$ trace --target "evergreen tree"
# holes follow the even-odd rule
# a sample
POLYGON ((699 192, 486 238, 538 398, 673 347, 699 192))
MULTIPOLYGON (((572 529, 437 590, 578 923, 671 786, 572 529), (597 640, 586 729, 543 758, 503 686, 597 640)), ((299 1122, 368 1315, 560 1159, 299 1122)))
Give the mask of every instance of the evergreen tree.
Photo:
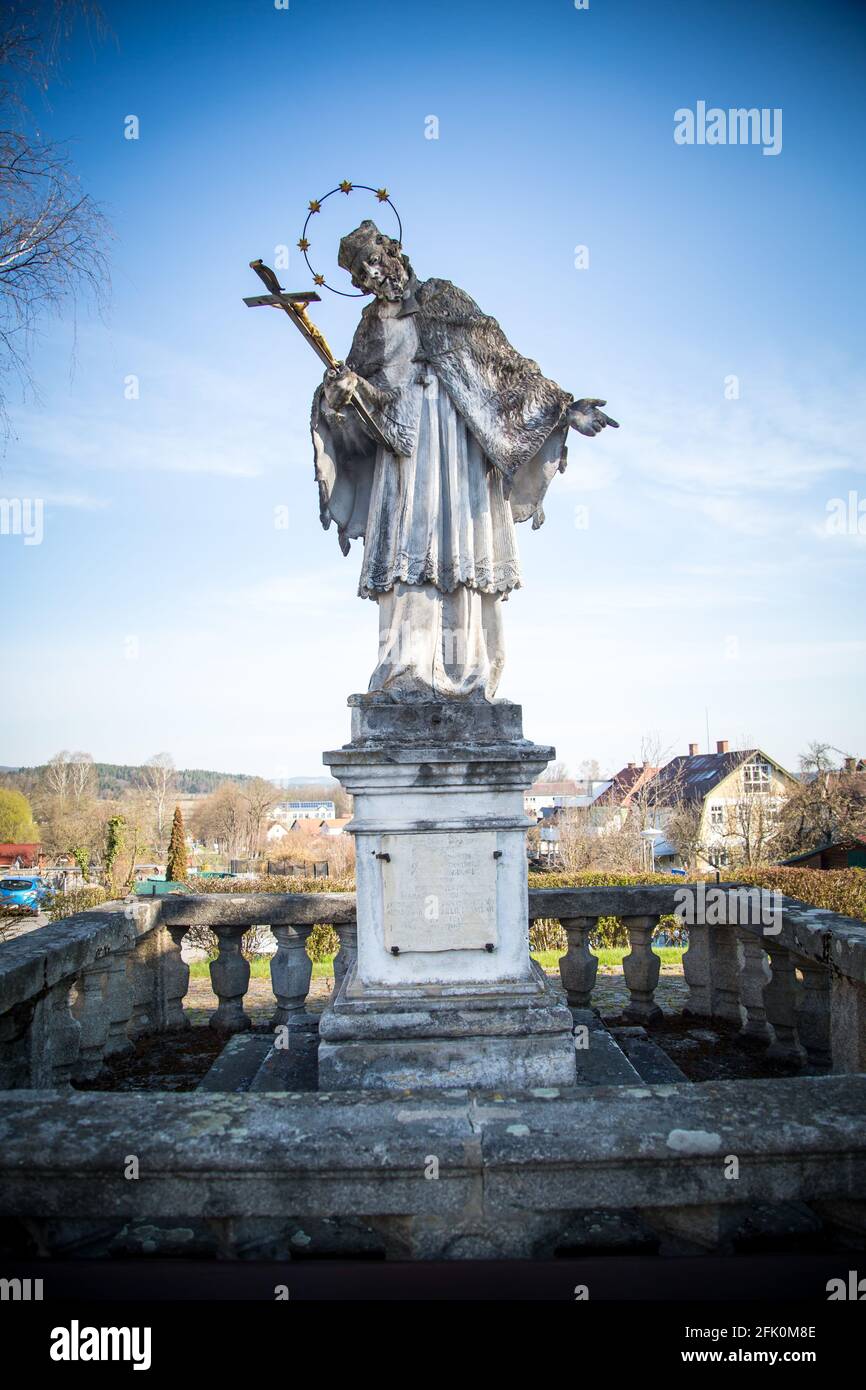
POLYGON ((184 824, 180 806, 176 805, 174 813, 166 865, 166 880, 171 881, 185 881, 188 872, 186 842, 184 824))

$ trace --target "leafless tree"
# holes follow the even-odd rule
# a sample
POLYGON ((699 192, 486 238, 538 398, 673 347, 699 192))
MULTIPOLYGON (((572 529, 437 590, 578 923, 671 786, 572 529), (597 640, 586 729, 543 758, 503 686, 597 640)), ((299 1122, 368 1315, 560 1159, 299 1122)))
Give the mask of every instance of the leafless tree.
POLYGON ((584 760, 579 764, 578 775, 581 780, 590 781, 595 781, 602 780, 602 775, 600 766, 597 760, 593 758, 584 760))
POLYGON ((164 752, 153 755, 141 769, 141 784, 149 793, 154 804, 158 840, 162 842, 167 797, 173 786, 175 775, 174 761, 169 753, 164 752))
POLYGON ((0 19, 0 433, 8 437, 9 378, 17 379, 24 390, 34 387, 29 365, 35 331, 42 318, 88 298, 103 304, 108 282, 104 245, 110 233, 106 219, 91 197, 80 188, 64 145, 43 138, 28 103, 35 93, 43 94, 58 71, 60 48, 77 18, 83 17, 101 27, 99 8, 85 0, 6 0, 0 19))
POLYGON ((770 862, 775 858, 778 840, 779 818, 778 807, 765 796, 744 794, 726 807, 723 831, 728 863, 733 866, 750 866, 770 862))
POLYGON ((853 759, 846 759, 846 765, 838 767, 834 755, 836 751, 826 744, 812 743, 800 759, 801 780, 788 796, 781 809, 778 830, 778 842, 782 853, 795 854, 847 839, 866 838, 866 773, 857 771, 853 759))
POLYGON ((69 757, 68 769, 69 777, 69 788, 76 803, 80 802, 94 793, 96 785, 94 760, 91 754, 84 752, 74 752, 69 757))
POLYGON ((551 761, 547 766, 542 774, 537 780, 543 782, 565 781, 570 779, 571 775, 568 765, 562 761, 551 761))
POLYGON ((260 846, 263 822, 268 812, 279 800, 279 794, 275 786, 265 779, 257 777, 242 785, 242 795, 247 807, 247 851, 251 857, 258 853, 260 846))
POLYGON ((665 830, 666 837, 676 850, 689 874, 697 877, 699 861, 707 858, 707 847, 704 843, 702 834, 703 818, 703 801, 699 798, 688 799, 681 793, 673 798, 666 817, 665 830))
POLYGON ((197 806, 191 820, 191 829, 195 837, 207 844, 214 842, 231 858, 237 857, 243 844, 247 824, 248 806, 237 783, 225 782, 197 806))
POLYGON ((46 764, 44 776, 46 784, 50 793, 57 798, 62 806, 69 788, 71 755, 68 751, 64 750, 54 755, 46 764))

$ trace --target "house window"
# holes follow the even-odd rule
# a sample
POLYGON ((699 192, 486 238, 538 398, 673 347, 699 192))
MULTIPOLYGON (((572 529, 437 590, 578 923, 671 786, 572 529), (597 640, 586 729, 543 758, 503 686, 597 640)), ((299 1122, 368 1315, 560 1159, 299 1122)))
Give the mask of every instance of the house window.
POLYGON ((745 794, 769 794, 771 787, 771 772, 769 764, 762 762, 753 762, 745 765, 743 769, 744 788, 745 794))
POLYGON ((722 827, 724 820, 724 810, 723 805, 717 803, 710 805, 710 825, 713 827, 722 827))
POLYGON ((712 849, 708 852, 708 862, 715 868, 721 868, 726 866, 728 862, 728 851, 723 847, 712 849))

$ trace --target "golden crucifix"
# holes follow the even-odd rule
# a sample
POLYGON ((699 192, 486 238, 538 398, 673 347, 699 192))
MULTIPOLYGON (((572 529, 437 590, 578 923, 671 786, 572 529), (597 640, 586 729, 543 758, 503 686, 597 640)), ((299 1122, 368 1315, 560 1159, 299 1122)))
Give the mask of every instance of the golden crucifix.
MULTIPOLYGON (((287 292, 282 289, 274 271, 259 259, 249 264, 270 291, 268 295, 244 298, 244 303, 249 307, 270 306, 280 308, 286 313, 326 366, 337 373, 343 365, 334 355, 322 332, 308 316, 307 307, 310 302, 320 302, 320 296, 313 291, 287 292)), ((365 405, 356 396, 349 401, 373 438, 386 449, 390 448, 365 405)))

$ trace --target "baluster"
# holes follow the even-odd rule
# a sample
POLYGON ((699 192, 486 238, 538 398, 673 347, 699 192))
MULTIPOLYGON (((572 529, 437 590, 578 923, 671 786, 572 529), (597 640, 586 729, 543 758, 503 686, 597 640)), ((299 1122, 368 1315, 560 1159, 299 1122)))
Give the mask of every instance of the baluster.
POLYGON ((190 1022, 184 1011, 183 1004, 189 989, 189 967, 182 957, 182 942, 187 930, 186 926, 160 925, 156 934, 156 947, 158 951, 157 986, 157 1015, 159 1031, 190 1027, 190 1022))
POLYGON ((712 993, 709 927, 704 923, 688 925, 688 947, 683 956, 683 972, 689 990, 688 1001, 683 1011, 686 1015, 702 1017, 712 1017, 712 993))
POLYGON ((30 1073, 33 1087, 63 1088, 69 1085, 79 1052, 81 1028, 71 1009, 71 998, 76 979, 74 975, 60 980, 51 987, 39 1003, 35 1012, 33 1026, 30 1031, 30 1073))
POLYGON ((78 1052, 71 1072, 76 1080, 92 1080, 103 1070, 103 1061, 111 1024, 107 997, 108 981, 111 968, 110 957, 83 971, 76 982, 74 1003, 72 1009, 73 1017, 78 1021, 80 1030, 78 1052))
POLYGON ((341 924, 335 924, 334 929, 339 937, 340 943, 340 948, 334 960, 334 988, 332 997, 336 997, 350 968, 355 962, 357 958, 357 920, 341 924))
POLYGON ((740 963, 736 930, 733 925, 719 924, 711 927, 709 939, 712 1016, 733 1021, 739 1026, 742 1022, 742 1013, 740 1005, 740 963))
POLYGON ((772 1031, 768 1022, 764 1001, 764 992, 771 976, 766 952, 760 940, 750 931, 740 928, 737 933, 741 945, 742 959, 740 974, 740 996, 745 1015, 741 1028, 741 1035, 769 1044, 772 1039, 772 1031))
POLYGON ((798 994, 794 962, 788 949, 775 942, 764 947, 770 958, 771 970, 770 979, 764 990, 764 1001, 767 1017, 773 1029, 774 1039, 768 1048, 767 1056, 793 1060, 802 1059, 804 1054, 797 1037, 796 1015, 798 994))
POLYGON ((151 1034, 157 1030, 157 970, 158 960, 155 937, 157 933, 154 928, 143 933, 136 938, 128 963, 128 972, 133 995, 132 1015, 128 1027, 128 1035, 132 1040, 151 1034))
POLYGON ((219 946, 219 955, 210 964, 210 972, 213 989, 218 999, 218 1006, 210 1019, 210 1026, 222 1033, 232 1034, 251 1028, 251 1020, 244 1010, 244 999, 249 985, 250 967, 241 950, 242 939, 249 926, 220 924, 213 927, 219 946))
POLYGON ((565 932, 568 944, 566 953, 559 958, 559 971, 569 1007, 581 1009, 589 1007, 592 992, 596 982, 598 967, 598 958, 591 951, 589 945, 590 934, 597 924, 597 917, 584 916, 560 920, 560 924, 565 932))
POLYGON ((31 1037, 39 1006, 34 997, 20 1005, 9 1008, 0 1017, 0 1091, 34 1087, 39 1084, 32 1071, 33 1057, 31 1037))
POLYGON ((630 994, 630 1001, 622 1015, 632 1022, 651 1023, 662 1016, 662 1011, 653 999, 658 982, 660 970, 660 958, 652 949, 651 943, 653 932, 658 925, 659 915, 622 918, 628 932, 631 949, 623 961, 623 971, 630 994))
POLYGON ((810 1062, 819 1067, 829 1066, 832 1059, 830 1029, 830 971, 826 965, 800 958, 798 964, 803 976, 803 988, 799 997, 796 1019, 797 1033, 810 1062))
POLYGON ((313 929, 313 925, 274 925, 271 929, 277 942, 277 952, 272 956, 270 966, 272 987, 276 1002, 276 1008, 272 1017, 272 1026, 287 1024, 291 1015, 297 1015, 305 1009, 312 973, 312 962, 306 951, 306 942, 313 929))
POLYGON ((128 943, 118 947, 111 957, 106 992, 106 1005, 109 1021, 109 1027, 105 1050, 105 1058, 120 1055, 133 1049, 133 1045, 128 1035, 128 1028, 132 1017, 134 1005, 134 992, 129 970, 129 965, 134 949, 134 940, 130 939, 128 943))
POLYGON ((845 1073, 866 1071, 866 983, 834 973, 831 980, 831 1029, 833 1070, 838 1073, 845 1073))

